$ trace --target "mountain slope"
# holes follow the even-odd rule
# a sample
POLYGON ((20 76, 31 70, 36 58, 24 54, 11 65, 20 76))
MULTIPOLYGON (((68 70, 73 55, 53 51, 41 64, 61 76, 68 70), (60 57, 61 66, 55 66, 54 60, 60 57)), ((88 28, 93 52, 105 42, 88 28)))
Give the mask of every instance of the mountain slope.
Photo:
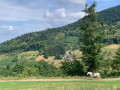
MULTIPOLYGON (((48 29, 44 31, 35 32, 26 34, 18 37, 14 39, 7 41, 1 44, 0 45, 0 53, 14 53, 14 54, 26 51, 35 50, 39 50, 40 52, 40 54, 45 54, 47 51, 47 54, 51 56, 53 55, 60 54, 64 54, 66 49, 68 50, 72 48, 73 49, 78 49, 79 47, 78 40, 80 36, 81 32, 76 28, 79 28, 80 24, 80 20, 78 20, 78 21, 59 28, 56 28, 48 29)), ((100 12, 98 12, 98 20, 99 22, 104 21, 109 25, 104 28, 100 28, 103 30, 106 30, 107 34, 107 36, 104 40, 105 44, 107 42, 108 44, 113 43, 120 43, 120 39, 119 32, 120 27, 119 26, 119 22, 118 25, 116 23, 119 21, 120 21, 120 4, 119 6, 113 7, 100 12), (117 25, 118 26, 114 26, 113 28, 113 25, 117 25), (113 35, 114 34, 116 35, 113 35)))
POLYGON ((108 24, 114 24, 118 21, 120 21, 120 5, 118 5, 118 6, 107 9, 98 13, 98 21, 104 21, 108 24))

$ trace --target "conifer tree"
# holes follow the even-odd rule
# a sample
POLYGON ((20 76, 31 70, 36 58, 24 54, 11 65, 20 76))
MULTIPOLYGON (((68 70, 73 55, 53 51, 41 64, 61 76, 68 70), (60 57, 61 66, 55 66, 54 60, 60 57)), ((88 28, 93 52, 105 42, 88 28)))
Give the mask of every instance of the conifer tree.
POLYGON ((99 62, 99 55, 101 51, 102 46, 102 42, 101 44, 104 34, 104 33, 98 29, 99 25, 99 23, 97 21, 97 15, 95 11, 96 3, 94 2, 95 3, 88 8, 87 7, 88 6, 87 4, 85 9, 86 10, 82 10, 86 13, 86 15, 83 19, 82 17, 81 23, 82 21, 81 27, 80 25, 82 32, 82 36, 80 40, 81 40, 82 44, 80 47, 80 51, 81 50, 83 55, 82 60, 86 63, 84 64, 88 67, 87 70, 90 71, 94 69, 94 70, 98 68, 96 67, 98 67, 100 63, 99 62))

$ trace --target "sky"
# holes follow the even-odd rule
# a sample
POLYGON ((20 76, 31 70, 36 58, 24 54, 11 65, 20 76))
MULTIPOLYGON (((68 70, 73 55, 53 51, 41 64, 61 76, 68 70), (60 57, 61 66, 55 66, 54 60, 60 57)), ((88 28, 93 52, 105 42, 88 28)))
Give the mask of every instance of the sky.
POLYGON ((90 6, 94 1, 98 3, 97 4, 96 11, 98 12, 105 9, 119 5, 120 5, 120 0, 0 0, 0 43, 5 42, 3 41, 9 40, 18 36, 31 32, 39 31, 44 30, 50 28, 54 28, 63 26, 69 24, 78 20, 83 17, 84 17, 85 13, 81 11, 84 9, 86 3, 90 6))

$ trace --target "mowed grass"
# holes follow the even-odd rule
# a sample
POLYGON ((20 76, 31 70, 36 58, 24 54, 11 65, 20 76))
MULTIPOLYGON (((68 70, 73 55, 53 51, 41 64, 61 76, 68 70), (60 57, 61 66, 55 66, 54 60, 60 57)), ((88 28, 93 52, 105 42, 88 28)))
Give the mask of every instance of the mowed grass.
POLYGON ((20 81, 20 82, 15 81, 13 82, 0 82, 0 90, 120 90, 120 81, 23 81, 25 82, 20 81))

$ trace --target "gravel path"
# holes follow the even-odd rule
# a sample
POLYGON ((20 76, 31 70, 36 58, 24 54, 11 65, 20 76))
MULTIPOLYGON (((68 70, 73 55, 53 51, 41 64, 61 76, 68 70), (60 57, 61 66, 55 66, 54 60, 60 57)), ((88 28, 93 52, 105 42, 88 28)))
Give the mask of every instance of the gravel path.
POLYGON ((95 79, 35 79, 21 80, 0 80, 0 82, 7 82, 20 81, 116 81, 120 80, 120 78, 109 78, 101 79, 97 79, 93 78, 95 79))

